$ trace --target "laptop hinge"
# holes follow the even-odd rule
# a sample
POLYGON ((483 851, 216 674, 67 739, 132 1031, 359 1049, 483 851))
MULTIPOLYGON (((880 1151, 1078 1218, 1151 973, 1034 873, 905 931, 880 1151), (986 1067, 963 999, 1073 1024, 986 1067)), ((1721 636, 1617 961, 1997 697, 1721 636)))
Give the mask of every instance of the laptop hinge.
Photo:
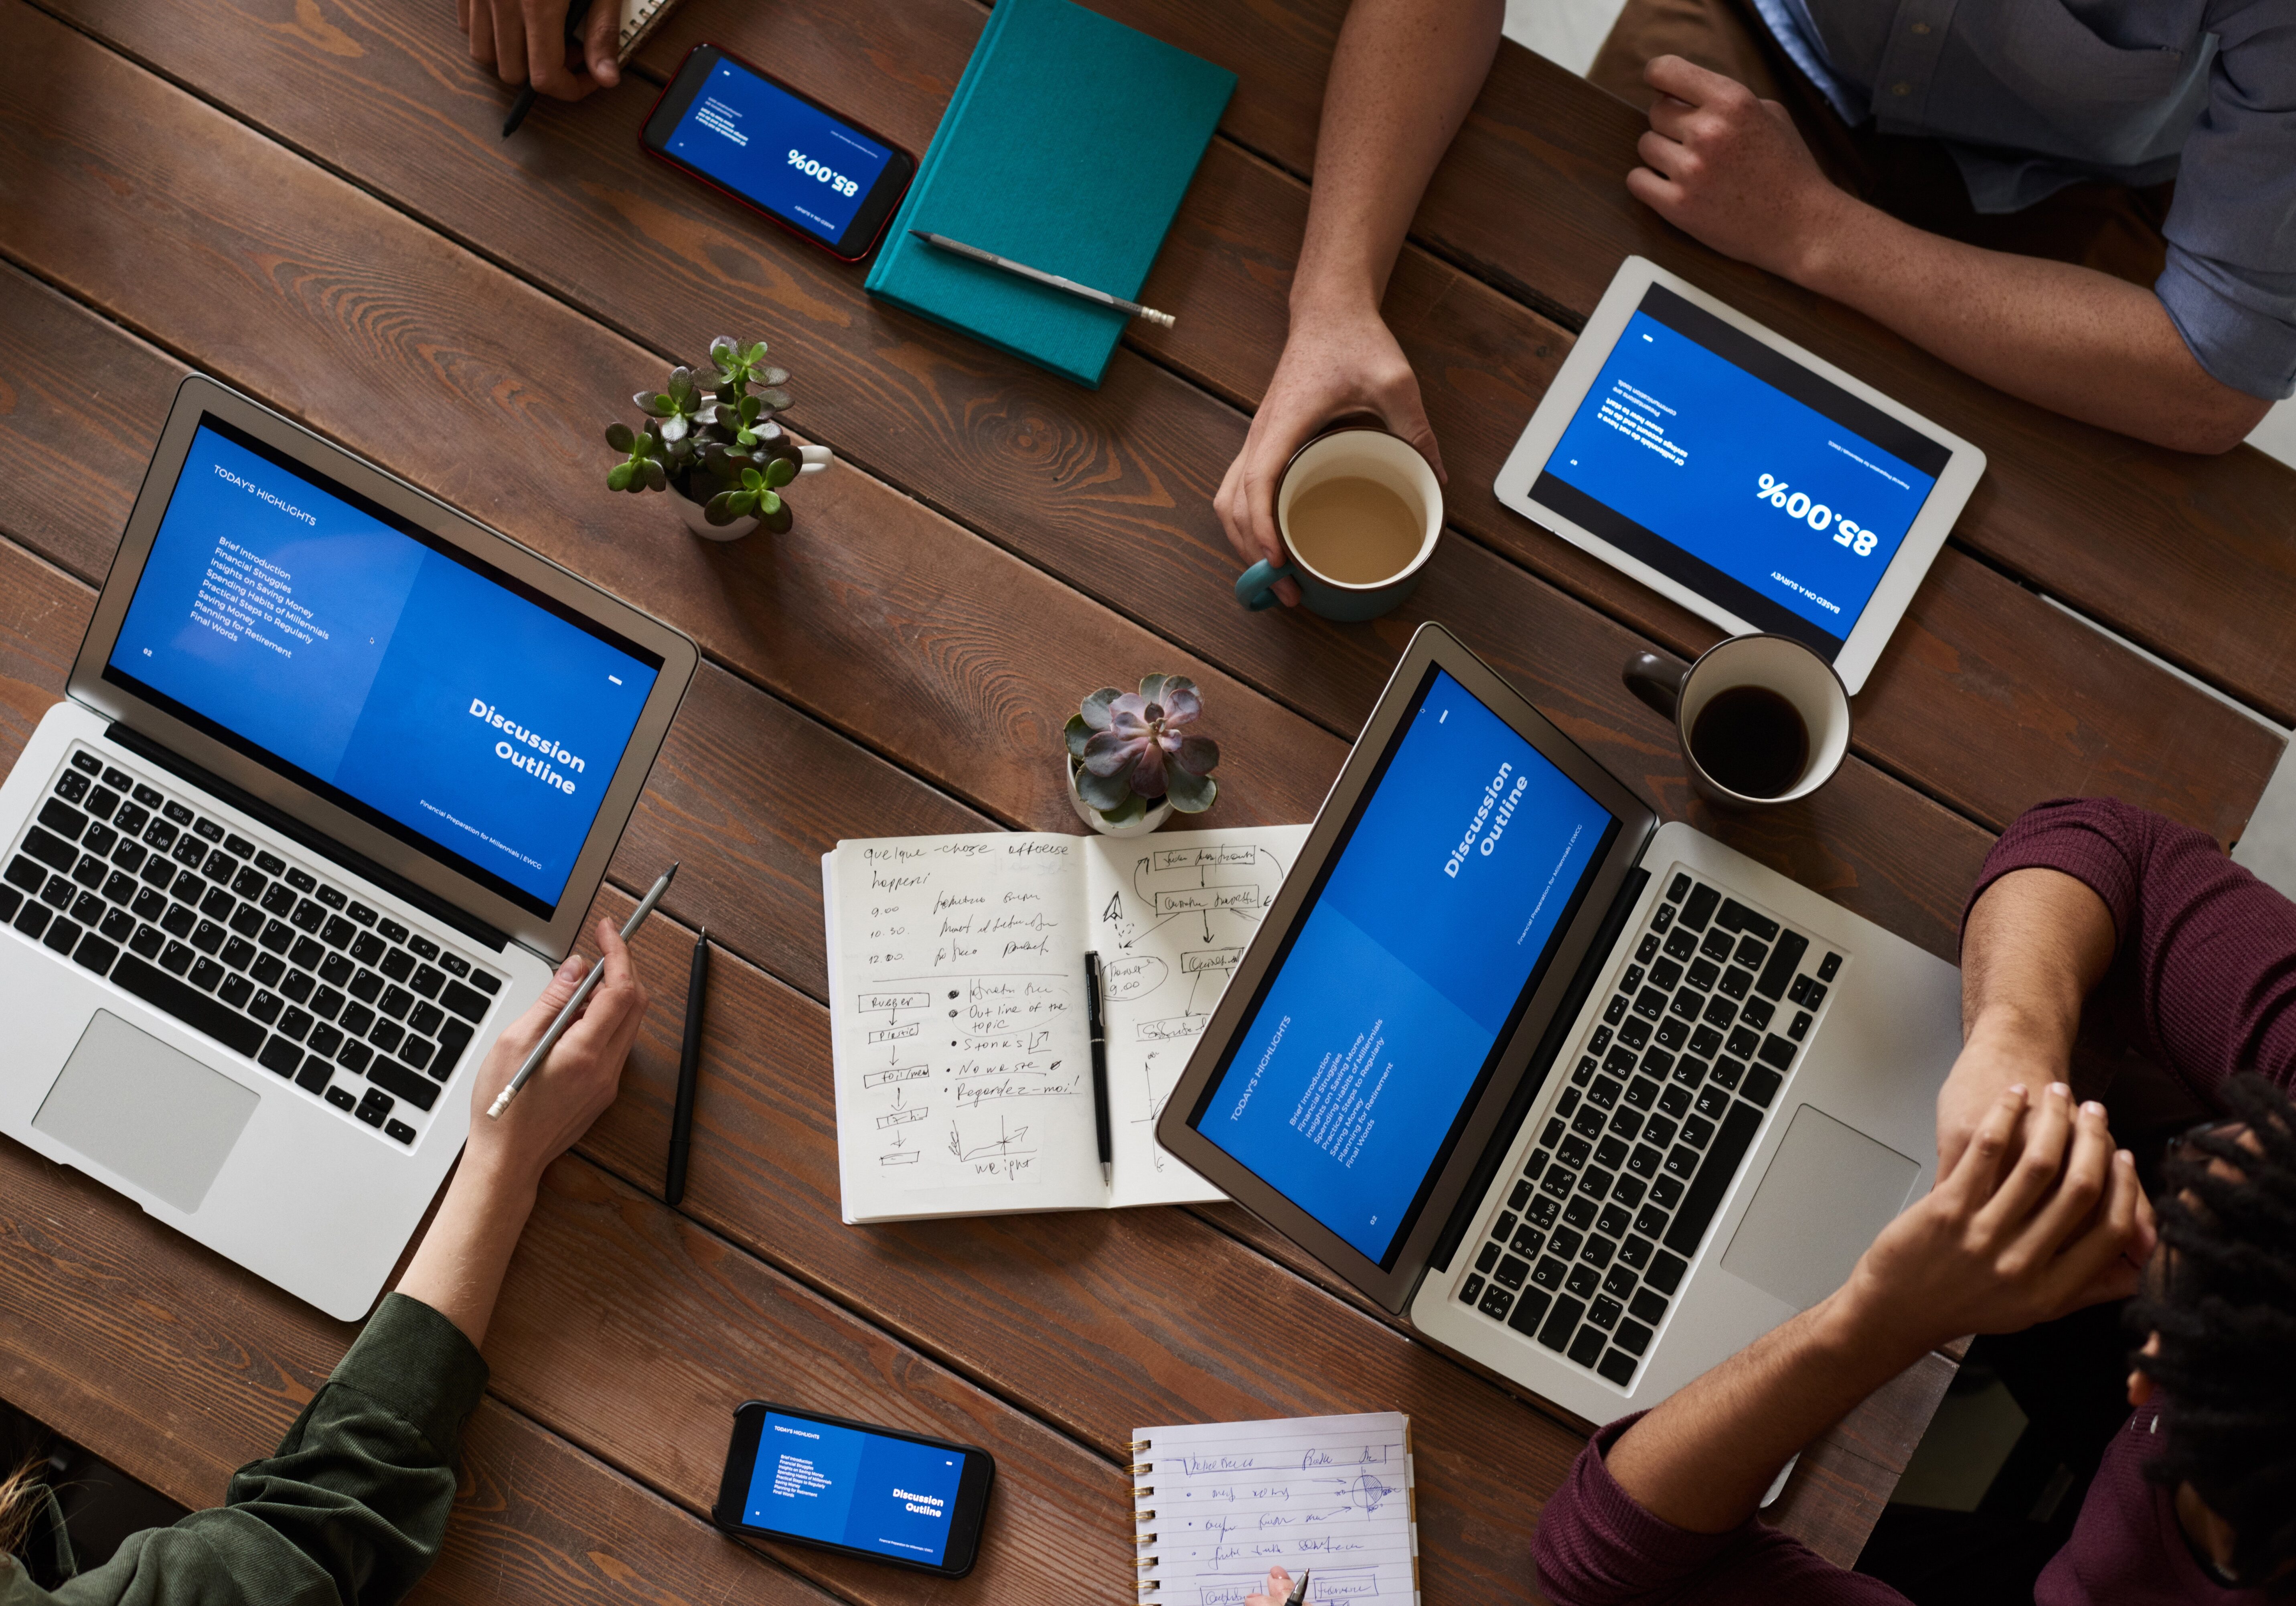
POLYGON ((1595 985, 1610 961, 1617 941, 1650 879, 1650 873, 1638 865, 1628 873, 1588 946, 1579 966, 1524 1069, 1518 1085, 1429 1258, 1429 1270, 1446 1271, 1538 1093, 1543 1089, 1549 1069, 1595 985))
POLYGON ((107 735, 119 745, 264 823, 266 826, 371 881, 463 935, 499 954, 506 949, 510 940, 504 933, 440 897, 220 777, 117 719, 109 724, 107 735))

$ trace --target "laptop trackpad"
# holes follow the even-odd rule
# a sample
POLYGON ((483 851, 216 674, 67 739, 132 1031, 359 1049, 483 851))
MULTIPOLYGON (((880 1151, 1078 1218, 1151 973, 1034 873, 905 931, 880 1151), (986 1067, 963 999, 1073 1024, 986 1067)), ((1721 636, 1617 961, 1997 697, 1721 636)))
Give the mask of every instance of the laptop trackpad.
POLYGON ((32 1125, 185 1212, 195 1211, 259 1102, 259 1095, 111 1013, 98 1010, 32 1121, 32 1125))
POLYGON ((1838 1289, 1880 1231, 1900 1211, 1921 1169, 1919 1164, 1806 1103, 1800 1107, 1721 1262, 1723 1267, 1799 1309, 1808 1309, 1838 1289))

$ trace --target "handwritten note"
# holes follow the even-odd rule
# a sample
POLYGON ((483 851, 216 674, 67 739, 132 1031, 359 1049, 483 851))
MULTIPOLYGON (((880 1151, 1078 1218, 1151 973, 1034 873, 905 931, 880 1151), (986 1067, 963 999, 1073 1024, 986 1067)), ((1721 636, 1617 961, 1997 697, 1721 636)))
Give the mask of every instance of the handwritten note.
POLYGON ((1387 1413, 1139 1430, 1135 1435, 1136 1520, 1142 1561, 1142 1598, 1166 1606, 1237 1606, 1262 1586, 1271 1564, 1314 1575, 1310 1599, 1317 1602, 1382 1601, 1402 1606, 1417 1602, 1417 1550, 1407 1417, 1387 1413))
POLYGON ((1072 837, 988 834, 849 844, 851 859, 836 889, 840 1000, 849 1050, 840 1054, 840 1127, 862 1134, 861 1158, 882 1174, 882 1187, 907 1192, 1083 1181, 1101 1194, 1093 1135, 1092 1090, 1077 929, 1080 923, 1072 837))

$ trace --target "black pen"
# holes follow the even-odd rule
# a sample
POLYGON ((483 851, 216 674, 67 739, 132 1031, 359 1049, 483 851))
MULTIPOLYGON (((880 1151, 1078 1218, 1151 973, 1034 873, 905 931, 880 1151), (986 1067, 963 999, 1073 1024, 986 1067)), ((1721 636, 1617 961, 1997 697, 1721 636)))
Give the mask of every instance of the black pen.
POLYGON ((1286 1602, 1286 1606, 1303 1606, 1307 1600, 1309 1579, 1312 1572, 1303 1571, 1299 1582, 1286 1602))
MULTIPOLYGON (((530 81, 522 86, 514 100, 502 129, 502 137, 507 138, 517 130, 536 103, 537 93, 530 81)), ((565 43, 578 45, 581 41, 582 25, 591 6, 592 0, 572 0, 569 5, 563 29, 565 43)))
POLYGON ((665 1201, 675 1209, 683 1200, 688 1163, 692 1117, 701 1052, 706 987, 709 964, 706 927, 697 938, 691 966, 678 1080, 676 1094, 665 1188, 665 1201))
POLYGON ((1106 1048, 1103 1019, 1100 964, 1096 952, 1087 951, 1085 957, 1088 1032, 1090 1038, 1095 1122, 1098 1152, 1105 1186, 1112 1186, 1112 1162, 1111 1121, 1106 1066, 1106 1048))

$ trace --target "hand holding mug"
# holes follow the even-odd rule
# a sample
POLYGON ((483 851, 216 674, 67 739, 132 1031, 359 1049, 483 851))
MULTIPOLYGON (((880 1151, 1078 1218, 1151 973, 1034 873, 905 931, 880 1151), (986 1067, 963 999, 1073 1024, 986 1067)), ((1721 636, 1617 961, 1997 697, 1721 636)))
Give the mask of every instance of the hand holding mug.
POLYGON ((1274 509, 1282 559, 1256 561, 1234 583, 1237 600, 1256 612, 1274 604, 1284 582, 1295 584, 1307 608, 1324 618, 1348 622, 1374 619, 1398 606, 1414 589, 1440 535, 1443 513, 1440 485, 1423 456, 1408 442, 1377 427, 1349 423, 1325 431, 1301 447, 1286 465, 1275 490, 1274 509))

